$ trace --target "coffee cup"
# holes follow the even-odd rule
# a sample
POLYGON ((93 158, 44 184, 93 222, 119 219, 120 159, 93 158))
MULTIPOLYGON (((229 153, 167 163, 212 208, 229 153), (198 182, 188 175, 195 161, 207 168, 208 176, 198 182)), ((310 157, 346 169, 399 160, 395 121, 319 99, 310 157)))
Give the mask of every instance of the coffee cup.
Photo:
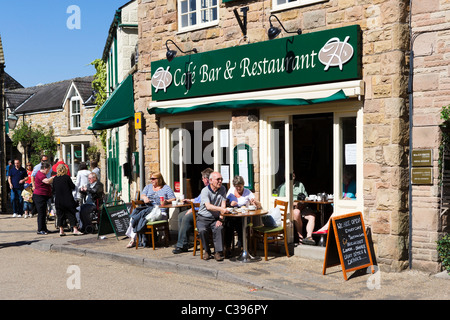
POLYGON ((175 200, 176 201, 172 201, 172 206, 176 206, 177 205, 177 201, 175 200))

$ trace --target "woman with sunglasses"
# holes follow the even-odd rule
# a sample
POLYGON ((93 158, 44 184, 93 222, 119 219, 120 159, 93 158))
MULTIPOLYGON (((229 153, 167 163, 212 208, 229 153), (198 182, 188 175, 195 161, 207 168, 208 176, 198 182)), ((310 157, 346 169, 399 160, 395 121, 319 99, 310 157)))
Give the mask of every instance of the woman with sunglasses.
MULTIPOLYGON (((171 188, 166 184, 162 175, 160 172, 156 172, 151 175, 150 181, 151 180, 150 184, 146 186, 142 192, 141 198, 146 204, 151 203, 154 205, 161 205, 168 204, 176 200, 175 194, 171 188), (161 203, 161 197, 165 200, 161 203)), ((161 208, 161 214, 163 215, 163 219, 168 220, 167 212, 167 208, 161 208)))
MULTIPOLYGON (((143 200, 145 204, 160 205, 168 204, 176 200, 175 194, 171 188, 166 184, 162 175, 160 172, 156 172, 151 175, 151 183, 145 186, 141 194, 141 200, 143 200), (165 201, 161 202, 161 197, 163 197, 165 201)), ((126 235, 130 237, 131 239, 126 248, 131 248, 135 246, 136 234, 131 230, 131 221, 130 226, 127 231, 126 235)), ((160 208, 160 211, 163 218, 159 220, 168 220, 168 215, 167 208, 160 208)))

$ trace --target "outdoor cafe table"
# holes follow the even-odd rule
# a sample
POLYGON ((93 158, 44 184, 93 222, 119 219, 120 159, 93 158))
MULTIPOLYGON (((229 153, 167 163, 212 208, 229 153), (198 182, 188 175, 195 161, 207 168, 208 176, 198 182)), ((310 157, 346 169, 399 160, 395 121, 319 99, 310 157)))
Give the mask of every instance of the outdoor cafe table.
POLYGON ((191 205, 188 201, 188 203, 177 203, 177 205, 173 205, 172 203, 161 205, 160 204, 160 208, 169 208, 167 209, 174 208, 178 208, 189 207, 190 209, 191 205))
POLYGON ((325 206, 328 204, 332 204, 333 202, 333 200, 322 201, 310 200, 295 200, 294 203, 295 206, 297 203, 308 204, 317 204, 317 210, 320 211, 321 215, 321 225, 322 227, 325 223, 324 218, 325 220, 325 206))
POLYGON ((258 261, 261 259, 258 257, 254 257, 248 252, 247 233, 246 235, 247 223, 247 217, 251 217, 265 215, 269 211, 260 209, 251 211, 247 209, 247 212, 243 213, 241 212, 221 214, 225 217, 238 218, 243 218, 242 228, 243 242, 243 250, 240 256, 235 260, 245 263, 258 261))

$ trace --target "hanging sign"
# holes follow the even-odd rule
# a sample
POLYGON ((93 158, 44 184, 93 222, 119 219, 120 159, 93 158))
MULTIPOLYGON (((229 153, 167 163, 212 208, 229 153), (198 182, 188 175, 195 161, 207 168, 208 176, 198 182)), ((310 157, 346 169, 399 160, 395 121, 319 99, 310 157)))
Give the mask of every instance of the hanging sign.
MULTIPOLYGON (((344 279, 347 280, 347 272, 353 271, 371 266, 373 265, 372 258, 365 230, 363 219, 361 212, 356 212, 349 214, 333 217, 329 224, 329 226, 323 270, 323 276, 326 272, 326 268, 332 267, 340 264, 344 275, 344 279)), ((372 274, 375 268, 372 267, 372 274)))
POLYGON ((151 63, 152 77, 152 101, 158 101, 255 90, 350 80, 361 79, 361 31, 359 25, 355 25, 340 28, 293 36, 201 53, 184 55, 176 58, 170 62, 165 59, 151 63))

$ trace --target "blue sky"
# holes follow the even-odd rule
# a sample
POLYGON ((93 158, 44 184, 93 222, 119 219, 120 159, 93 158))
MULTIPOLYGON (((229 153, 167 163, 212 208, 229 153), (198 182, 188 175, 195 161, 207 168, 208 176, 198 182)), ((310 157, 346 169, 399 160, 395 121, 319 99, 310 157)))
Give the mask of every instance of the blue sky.
POLYGON ((95 68, 89 65, 94 59, 101 58, 110 26, 114 18, 115 10, 129 2, 129 0, 0 0, 0 34, 4 50, 6 65, 5 71, 25 87, 65 80, 95 74, 95 68), (71 5, 77 6, 81 10, 78 21, 75 11, 66 12, 71 5), (68 24, 73 26, 76 21, 80 22, 79 29, 68 29, 68 24))

